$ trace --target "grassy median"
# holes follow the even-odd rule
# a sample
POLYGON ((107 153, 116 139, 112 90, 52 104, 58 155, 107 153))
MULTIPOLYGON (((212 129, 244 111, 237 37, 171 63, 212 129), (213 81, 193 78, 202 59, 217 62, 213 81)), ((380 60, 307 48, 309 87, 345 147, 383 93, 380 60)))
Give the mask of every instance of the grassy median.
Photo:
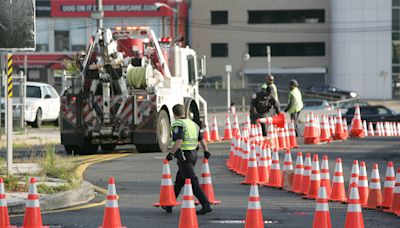
POLYGON ((39 178, 37 188, 38 186, 38 192, 42 194, 50 194, 73 189, 79 187, 81 181, 76 173, 77 164, 73 162, 72 157, 68 156, 64 156, 57 154, 54 145, 47 145, 42 156, 40 157, 33 157, 29 159, 29 163, 39 163, 40 171, 33 173, 27 173, 15 175, 4 175, 6 172, 4 159, 0 160, 1 165, 0 172, 4 177, 6 192, 25 192, 28 190, 29 182, 29 178, 33 176, 39 178), (51 184, 50 178, 60 179, 63 183, 51 184))

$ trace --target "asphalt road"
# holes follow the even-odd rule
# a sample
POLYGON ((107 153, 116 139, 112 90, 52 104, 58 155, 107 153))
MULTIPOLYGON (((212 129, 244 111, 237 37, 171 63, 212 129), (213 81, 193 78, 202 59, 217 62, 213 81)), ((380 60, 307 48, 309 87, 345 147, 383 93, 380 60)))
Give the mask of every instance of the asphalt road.
MULTIPOLYGON (((89 167, 84 176, 88 181, 106 189, 108 177, 112 176, 116 177, 117 190, 122 220, 123 224, 129 227, 177 227, 179 219, 179 208, 174 208, 173 214, 167 214, 159 208, 155 208, 150 205, 158 201, 162 161, 165 155, 160 153, 149 153, 145 154, 133 154, 123 158, 97 164, 89 167)), ((214 211, 207 215, 198 217, 200 227, 244 227, 239 222, 245 218, 248 196, 250 187, 239 184, 244 178, 229 172, 225 166, 225 162, 228 155, 228 143, 217 143, 209 146, 213 156, 209 159, 216 198, 223 201, 220 205, 214 207, 214 211), (229 219, 233 223, 226 223, 229 219)), ((342 157, 346 184, 347 189, 353 159, 366 160, 368 176, 370 175, 372 166, 375 162, 379 164, 381 180, 384 179, 387 161, 394 161, 396 170, 400 165, 399 138, 374 138, 372 139, 353 140, 323 145, 301 146, 301 150, 292 150, 292 157, 295 162, 296 151, 318 153, 321 160, 323 154, 329 156, 329 163, 332 179, 336 157, 342 157)), ((264 220, 271 222, 267 227, 312 227, 315 202, 310 200, 305 200, 295 194, 276 189, 265 187, 259 187, 264 220)), ((44 223, 56 227, 100 227, 105 207, 96 207, 88 209, 43 215, 44 223)), ((399 227, 400 217, 373 210, 363 210, 365 227, 399 227)), ((329 203, 333 227, 344 227, 347 206, 339 203, 329 203)), ((12 218, 12 224, 22 225, 23 217, 12 218)), ((173 161, 171 165, 172 173, 176 174, 176 166, 173 161)), ((105 195, 99 194, 97 200, 104 199, 105 195)), ((200 175, 201 163, 196 166, 200 175)), ((283 153, 280 153, 281 165, 283 161, 283 153)))

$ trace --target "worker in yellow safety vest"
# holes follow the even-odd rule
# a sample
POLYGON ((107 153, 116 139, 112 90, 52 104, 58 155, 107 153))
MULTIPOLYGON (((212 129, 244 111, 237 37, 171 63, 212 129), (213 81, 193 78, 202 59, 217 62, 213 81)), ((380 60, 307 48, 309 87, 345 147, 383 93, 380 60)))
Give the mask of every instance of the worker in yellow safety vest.
POLYGON ((286 106, 285 112, 289 113, 290 115, 291 120, 294 121, 295 127, 296 136, 299 136, 298 129, 298 119, 300 112, 303 108, 303 104, 302 97, 297 80, 294 80, 294 79, 290 81, 289 86, 290 91, 289 94, 287 108, 286 106))
MULTIPOLYGON (((194 169, 197 159, 197 154, 199 141, 204 151, 204 158, 208 159, 211 155, 208 151, 208 149, 199 126, 193 121, 185 117, 185 113, 183 105, 178 104, 173 107, 173 112, 175 121, 172 126, 172 149, 166 158, 169 161, 176 157, 179 169, 176 175, 175 185, 174 186, 175 196, 178 197, 185 183, 185 179, 190 178, 194 195, 197 197, 202 207, 196 214, 202 215, 212 211, 210 204, 206 196, 200 186, 196 175, 194 169)), ((167 213, 172 213, 172 207, 164 207, 167 213)))

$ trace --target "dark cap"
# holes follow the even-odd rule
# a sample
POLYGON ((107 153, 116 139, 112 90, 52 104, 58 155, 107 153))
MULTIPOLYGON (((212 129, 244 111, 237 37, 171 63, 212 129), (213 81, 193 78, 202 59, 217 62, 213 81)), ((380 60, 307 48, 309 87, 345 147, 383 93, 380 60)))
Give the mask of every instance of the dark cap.
POLYGON ((298 87, 299 85, 297 80, 293 79, 291 80, 289 85, 292 86, 298 87))

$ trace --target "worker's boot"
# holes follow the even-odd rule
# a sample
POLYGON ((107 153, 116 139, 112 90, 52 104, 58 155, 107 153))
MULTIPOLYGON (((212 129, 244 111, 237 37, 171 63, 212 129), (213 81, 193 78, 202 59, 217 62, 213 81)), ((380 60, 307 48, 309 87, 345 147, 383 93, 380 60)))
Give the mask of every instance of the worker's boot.
POLYGON ((197 213, 195 214, 202 215, 203 215, 212 211, 212 209, 209 203, 208 205, 201 206, 203 207, 199 210, 195 212, 197 213))
POLYGON ((168 213, 172 213, 172 206, 163 206, 162 208, 168 213))

